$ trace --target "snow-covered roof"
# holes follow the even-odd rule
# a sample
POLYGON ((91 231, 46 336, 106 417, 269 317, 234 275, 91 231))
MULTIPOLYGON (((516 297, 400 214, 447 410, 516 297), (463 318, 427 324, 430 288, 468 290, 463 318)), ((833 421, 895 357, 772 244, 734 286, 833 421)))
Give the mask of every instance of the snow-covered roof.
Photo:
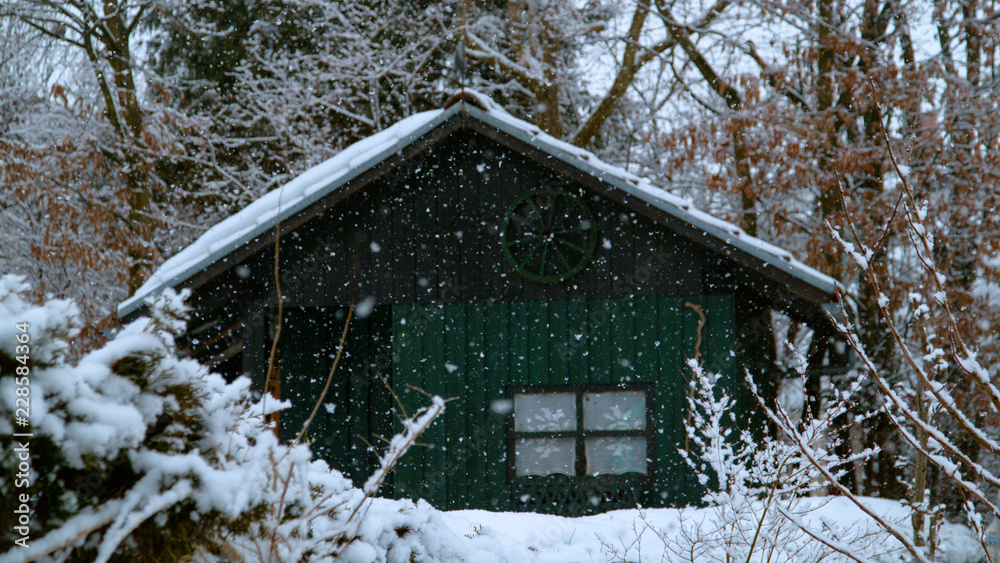
POLYGON ((830 277, 798 261, 787 251, 749 235, 734 225, 694 208, 690 200, 673 195, 654 185, 647 179, 636 176, 623 169, 603 162, 590 152, 550 136, 534 125, 514 117, 484 96, 467 91, 462 94, 475 103, 456 103, 445 109, 418 113, 348 147, 330 159, 311 168, 290 182, 266 194, 208 230, 192 244, 164 262, 132 296, 118 306, 119 317, 123 318, 141 308, 147 299, 169 288, 178 287, 197 273, 220 261, 247 242, 275 228, 276 221, 292 217, 438 127, 460 111, 518 139, 621 190, 762 261, 766 267, 773 267, 794 277, 827 294, 833 294, 838 284, 830 277))

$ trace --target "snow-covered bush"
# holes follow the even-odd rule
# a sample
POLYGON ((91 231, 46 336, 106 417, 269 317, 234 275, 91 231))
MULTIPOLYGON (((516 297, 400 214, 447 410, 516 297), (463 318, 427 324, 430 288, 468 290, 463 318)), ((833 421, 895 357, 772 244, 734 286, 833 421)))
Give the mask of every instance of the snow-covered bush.
MULTIPOLYGON (((0 561, 301 561, 338 559, 344 561, 397 561, 504 560, 493 537, 460 538, 441 524, 440 515, 425 503, 372 499, 382 476, 445 407, 440 399, 408 421, 393 443, 381 468, 364 491, 355 488, 340 473, 313 459, 306 444, 279 444, 245 378, 229 382, 192 360, 177 358, 173 338, 185 328, 183 295, 166 294, 153 303, 151 316, 129 324, 111 342, 70 365, 65 354, 79 329, 77 311, 71 303, 56 300, 35 306, 23 299, 28 289, 19 277, 0 277, 0 438, 5 454, 0 463, 0 561), (29 425, 16 425, 18 388, 29 388, 30 410, 29 425), (30 468, 23 479, 13 447, 27 449, 30 468), (28 521, 27 529, 16 530, 21 517, 28 521), (24 503, 30 511, 25 517, 19 508, 24 503)), ((287 406, 270 399, 271 409, 287 406)))
MULTIPOLYGON (((797 427, 795 440, 738 428, 733 410, 735 401, 717 384, 718 376, 706 372, 696 360, 690 360, 692 392, 689 397, 690 421, 687 425, 690 450, 680 452, 707 490, 703 498, 708 509, 694 511, 673 530, 654 530, 665 545, 664 561, 759 561, 763 562, 847 560, 837 549, 838 544, 850 544, 854 553, 870 558, 889 553, 883 544, 888 535, 877 526, 842 526, 835 522, 820 522, 821 537, 810 528, 816 525, 810 515, 821 509, 825 501, 813 497, 825 492, 827 474, 837 477, 854 459, 842 459, 835 455, 836 435, 830 422, 838 416, 843 397, 820 419, 805 419, 797 427)), ((787 417, 780 407, 771 414, 787 417)))

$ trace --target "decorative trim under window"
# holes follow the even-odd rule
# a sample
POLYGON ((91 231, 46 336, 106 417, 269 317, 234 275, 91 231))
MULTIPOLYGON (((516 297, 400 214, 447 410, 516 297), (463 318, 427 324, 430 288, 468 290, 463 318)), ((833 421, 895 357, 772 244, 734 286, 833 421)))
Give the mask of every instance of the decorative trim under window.
POLYGON ((634 479, 649 479, 653 474, 652 385, 645 384, 568 387, 523 387, 509 389, 513 405, 508 436, 508 473, 511 480, 563 475, 575 478, 598 478, 604 476, 627 476, 634 479))

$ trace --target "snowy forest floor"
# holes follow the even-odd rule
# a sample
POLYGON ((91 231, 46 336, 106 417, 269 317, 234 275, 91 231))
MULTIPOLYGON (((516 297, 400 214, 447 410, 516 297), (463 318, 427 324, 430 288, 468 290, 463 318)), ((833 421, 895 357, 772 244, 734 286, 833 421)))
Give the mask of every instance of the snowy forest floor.
MULTIPOLYGON (((591 563, 615 561, 634 563, 648 563, 681 560, 715 561, 718 554, 709 549, 711 525, 716 508, 688 508, 684 509, 639 509, 614 511, 594 516, 571 518, 531 513, 497 513, 479 510, 456 511, 443 513, 445 523, 458 535, 470 538, 480 535, 493 535, 500 543, 525 548, 540 561, 555 563, 591 563), (687 556, 667 552, 665 538, 670 537, 674 546, 678 537, 687 534, 695 551, 687 556), (705 542, 698 541, 699 529, 705 542)), ((832 530, 848 531, 863 540, 866 536, 875 541, 884 541, 884 561, 905 561, 905 553, 898 544, 875 533, 876 528, 858 508, 842 497, 818 497, 809 501, 812 507, 805 521, 816 530, 827 534, 832 530)), ((944 522, 940 531, 940 544, 937 561, 949 563, 974 563, 984 560, 982 549, 976 536, 966 526, 944 522)), ((896 501, 869 498, 869 506, 897 521, 900 528, 906 529, 908 511, 896 501)))

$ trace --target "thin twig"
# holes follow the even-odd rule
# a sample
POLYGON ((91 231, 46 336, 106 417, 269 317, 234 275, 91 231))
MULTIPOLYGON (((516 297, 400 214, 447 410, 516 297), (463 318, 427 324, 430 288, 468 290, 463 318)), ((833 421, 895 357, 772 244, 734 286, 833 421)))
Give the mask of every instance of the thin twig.
POLYGON ((329 389, 335 372, 338 366, 344 347, 350 323, 356 305, 352 303, 349 308, 335 358, 327 377, 325 385, 321 393, 314 406, 310 415, 305 422, 293 442, 299 442, 313 420, 329 389))
MULTIPOLYGON (((270 390, 271 377, 276 363, 279 340, 283 322, 283 297, 280 282, 280 237, 281 215, 281 198, 284 186, 279 189, 277 207, 275 231, 274 276, 275 287, 278 306, 276 326, 269 355, 262 396, 262 416, 268 416, 265 406, 266 398, 270 390)), ((275 435, 280 437, 280 428, 276 423, 274 430, 275 435)), ((280 396, 275 398, 280 400, 280 396)))
POLYGON ((408 418, 406 410, 401 400, 398 395, 392 387, 386 377, 384 377, 380 372, 376 374, 380 380, 386 388, 390 393, 399 409, 402 414, 402 418, 404 419, 408 418))

